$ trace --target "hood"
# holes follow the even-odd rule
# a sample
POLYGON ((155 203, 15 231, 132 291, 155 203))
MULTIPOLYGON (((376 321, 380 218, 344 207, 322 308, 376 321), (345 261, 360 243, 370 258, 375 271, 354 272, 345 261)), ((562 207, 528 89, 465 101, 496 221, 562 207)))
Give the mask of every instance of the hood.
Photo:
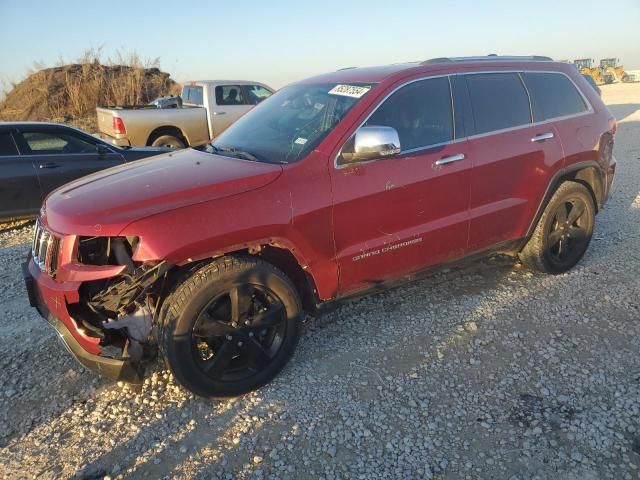
POLYGON ((282 172, 281 166, 210 154, 190 149, 185 149, 149 158, 98 172, 71 182, 54 191, 45 201, 45 221, 54 231, 65 234, 90 235, 116 235, 129 223, 151 215, 202 202, 218 199, 259 188, 275 180, 282 172))

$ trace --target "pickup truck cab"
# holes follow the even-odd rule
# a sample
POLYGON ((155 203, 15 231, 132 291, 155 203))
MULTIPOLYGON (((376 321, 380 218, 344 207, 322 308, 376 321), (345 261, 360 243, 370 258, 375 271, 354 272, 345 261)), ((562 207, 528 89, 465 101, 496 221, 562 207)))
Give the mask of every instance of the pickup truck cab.
POLYGON ((75 181, 55 191, 46 200, 35 230, 32 255, 24 267, 31 301, 56 328, 77 359, 111 378, 141 381, 142 366, 156 345, 179 383, 201 396, 235 396, 269 382, 293 354, 303 316, 331 302, 408 280, 434 267, 482 253, 501 252, 517 256, 526 266, 551 274, 566 272, 582 258, 590 243, 596 216, 608 197, 617 164, 612 153, 616 122, 598 95, 573 66, 542 57, 501 57, 489 56, 342 70, 286 86, 235 123, 204 150, 189 149, 115 168, 75 181))
POLYGON ((205 144, 217 136, 242 115, 273 93, 273 89, 259 82, 234 80, 228 81, 217 80, 187 82, 182 88, 181 97, 182 105, 159 109, 155 104, 148 105, 113 107, 98 107, 97 112, 99 135, 105 140, 119 146, 158 146, 174 148, 180 148, 205 144))

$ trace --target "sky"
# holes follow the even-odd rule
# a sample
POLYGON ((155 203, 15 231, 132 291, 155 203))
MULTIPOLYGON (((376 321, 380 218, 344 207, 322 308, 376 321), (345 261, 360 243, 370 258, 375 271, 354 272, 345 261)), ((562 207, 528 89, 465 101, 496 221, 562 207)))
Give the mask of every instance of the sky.
POLYGON ((608 2, 585 0, 537 0, 533 2, 514 0, 424 0, 420 1, 388 0, 245 1, 184 0, 169 2, 145 0, 0 0, 0 83, 20 81, 35 64, 53 66, 61 60, 69 64, 89 49, 101 49, 104 60, 135 52, 145 59, 159 59, 160 67, 178 81, 205 79, 242 79, 262 81, 276 88, 300 79, 344 67, 377 65, 447 56, 485 55, 490 53, 522 55, 535 54, 561 59, 618 57, 627 69, 640 69, 640 0, 613 0, 608 2))

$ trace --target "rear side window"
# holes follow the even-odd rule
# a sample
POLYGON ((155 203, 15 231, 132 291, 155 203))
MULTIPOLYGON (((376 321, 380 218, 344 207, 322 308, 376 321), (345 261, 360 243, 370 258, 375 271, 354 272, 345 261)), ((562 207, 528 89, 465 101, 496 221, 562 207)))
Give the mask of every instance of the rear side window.
POLYGON ((390 96, 373 114, 366 122, 366 126, 387 126, 395 128, 398 133, 402 150, 405 151, 451 141, 453 137, 453 117, 450 88, 448 78, 442 77, 414 82, 402 88, 390 96))
POLYGON ((201 106, 203 105, 203 86, 184 86, 182 90, 182 97, 183 103, 191 104, 201 106))
POLYGON ((475 135, 503 129, 525 125, 531 123, 531 114, 528 96, 520 77, 517 73, 490 73, 488 74, 476 74, 466 75, 466 79, 472 106, 475 129, 475 135))
POLYGON ((587 110, 587 106, 582 97, 571 80, 564 75, 559 73, 550 73, 524 72, 524 80, 531 97, 534 116, 534 121, 541 121, 564 116, 571 115, 583 112, 587 110))
POLYGON ((0 132, 0 156, 7 156, 18 155, 18 152, 12 138, 10 133, 6 132, 0 132))

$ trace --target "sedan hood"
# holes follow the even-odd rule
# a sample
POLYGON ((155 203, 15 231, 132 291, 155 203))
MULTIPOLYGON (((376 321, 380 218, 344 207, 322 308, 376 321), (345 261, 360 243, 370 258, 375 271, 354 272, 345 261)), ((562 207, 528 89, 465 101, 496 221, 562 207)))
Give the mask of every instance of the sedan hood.
POLYGON ((50 194, 45 203, 45 221, 52 230, 64 234, 89 235, 116 235, 127 225, 133 221, 155 214, 194 204, 226 197, 259 188, 275 180, 282 173, 282 168, 278 165, 255 162, 211 154, 190 149, 186 149, 157 156, 101 171, 66 184, 50 194))

